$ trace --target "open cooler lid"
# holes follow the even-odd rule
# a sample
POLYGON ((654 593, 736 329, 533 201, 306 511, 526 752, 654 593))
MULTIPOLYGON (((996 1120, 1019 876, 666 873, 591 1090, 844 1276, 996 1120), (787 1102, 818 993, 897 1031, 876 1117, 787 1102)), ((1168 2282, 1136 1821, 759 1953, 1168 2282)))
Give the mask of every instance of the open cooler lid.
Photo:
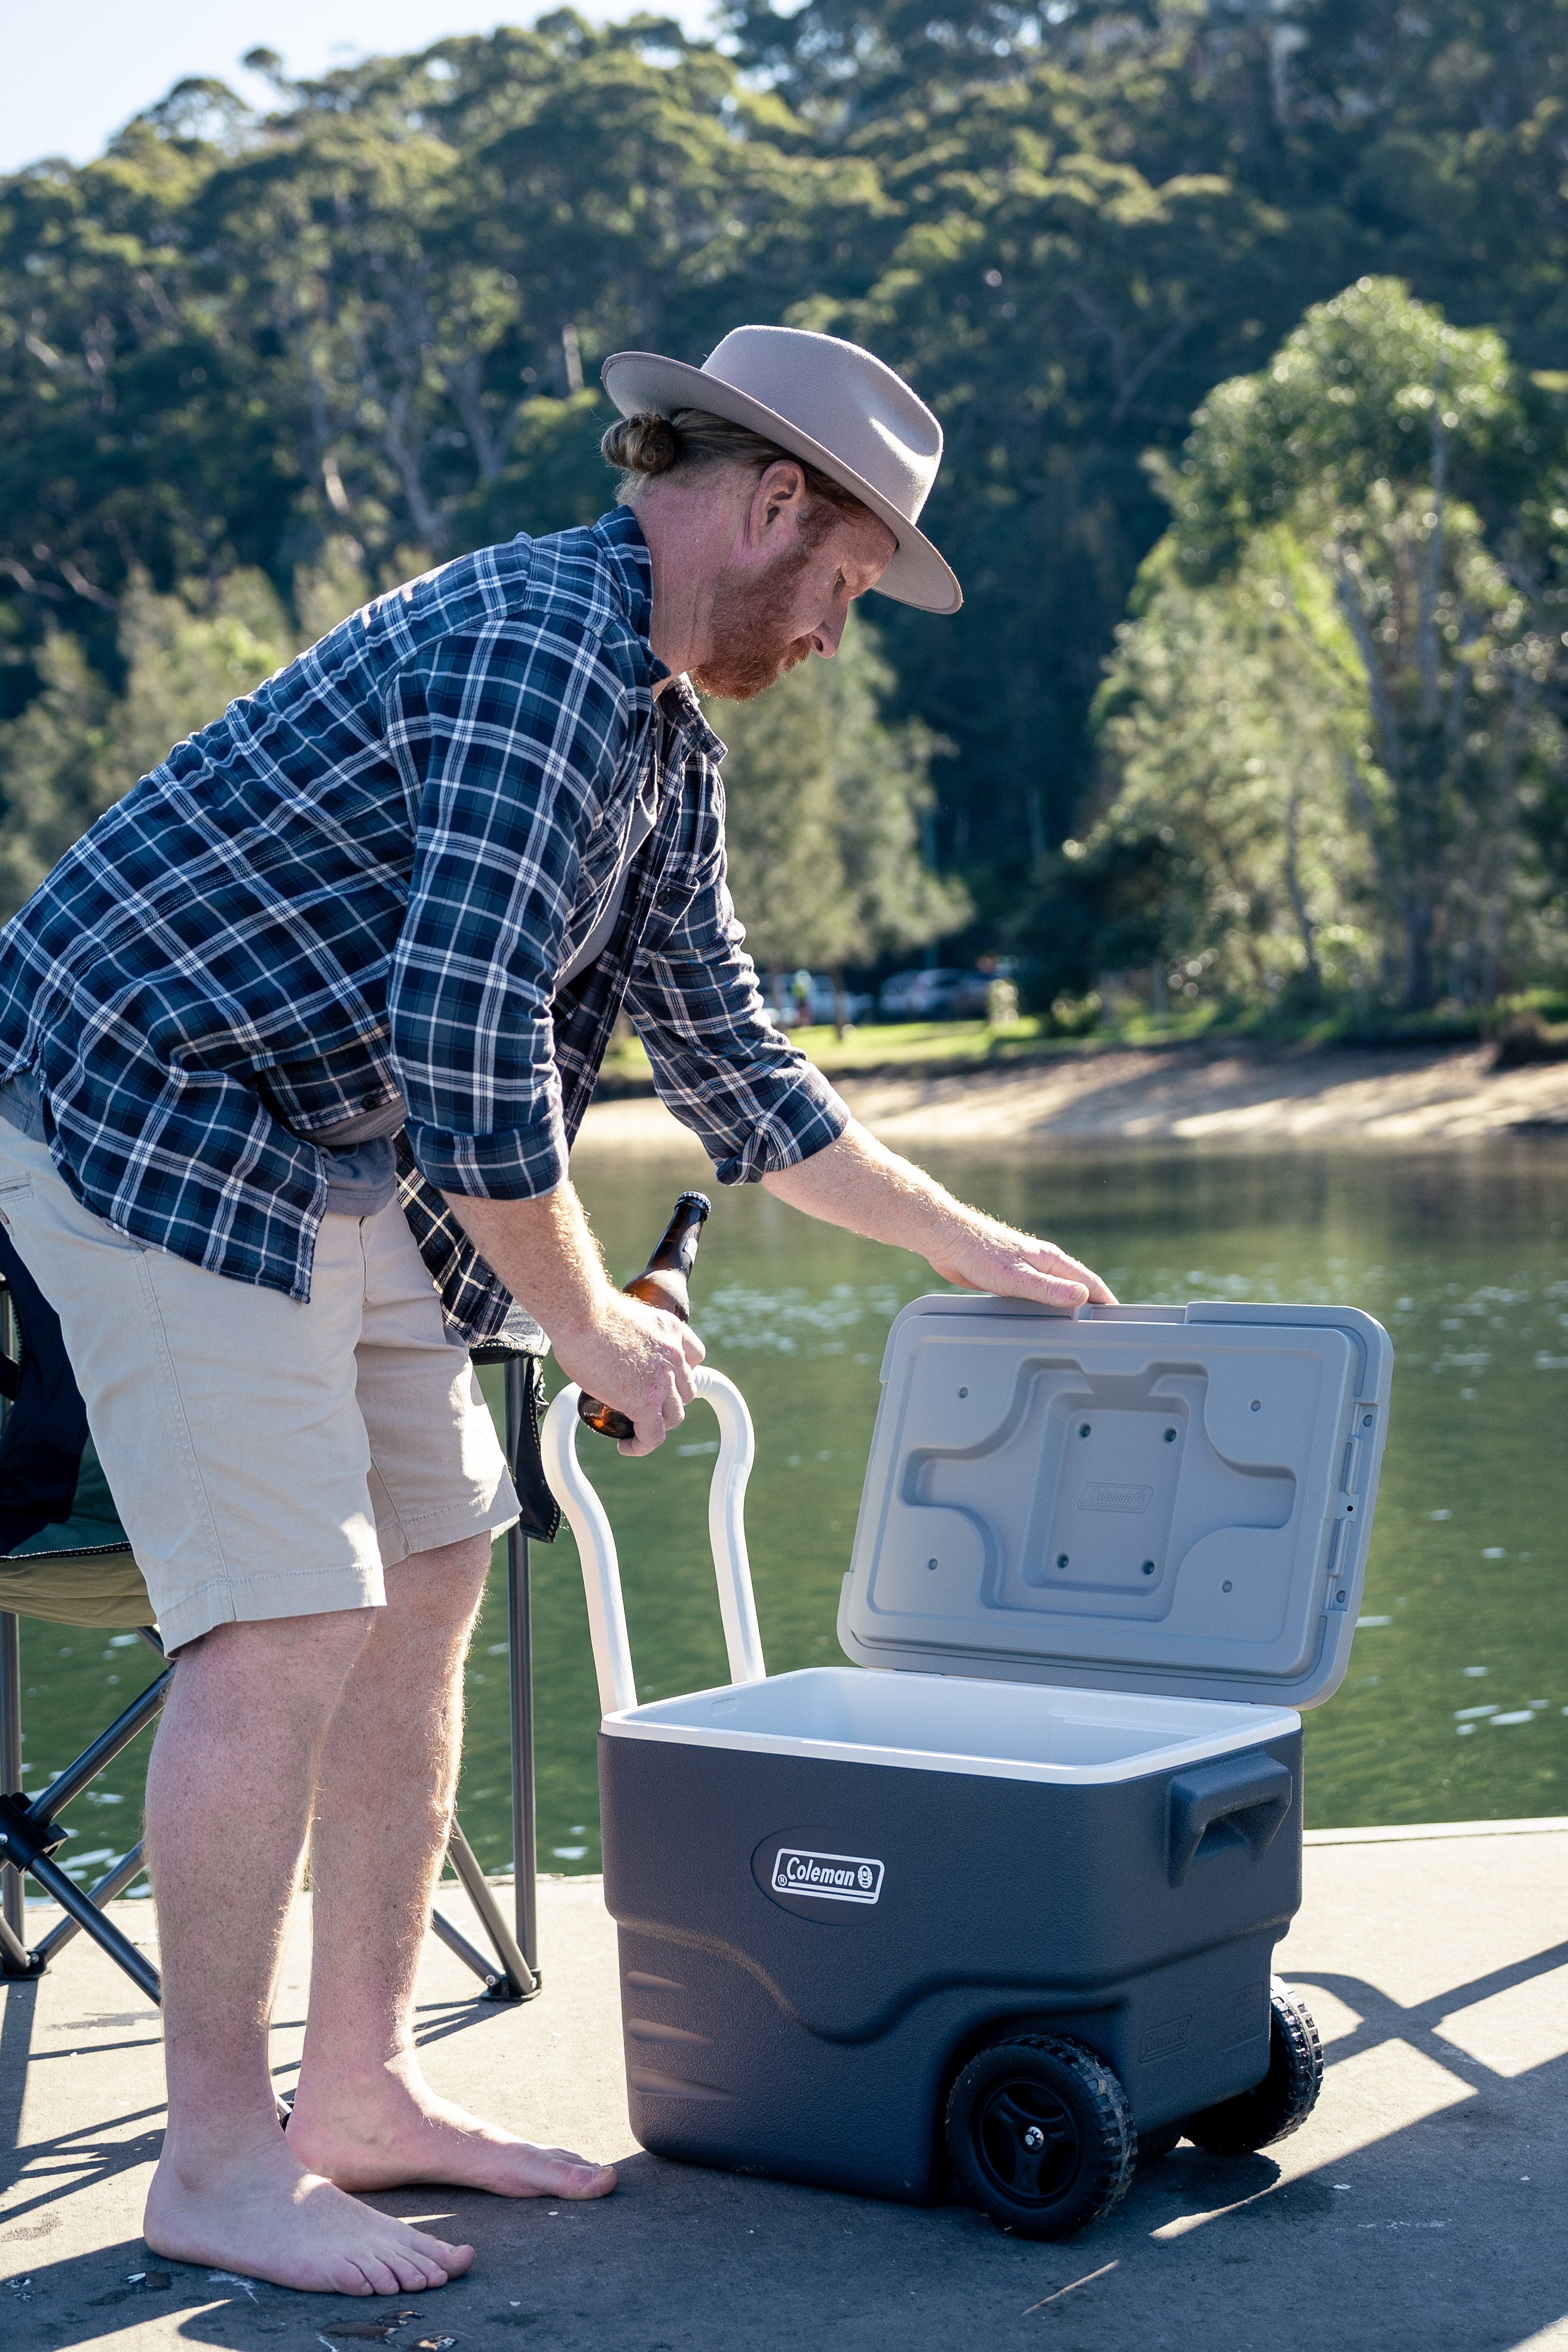
POLYGON ((1083 1308, 1071 1316, 999 1297, 943 1295, 917 1299, 892 1324, 882 1367, 882 1394, 837 1627, 845 1654, 861 1665, 1310 1707, 1331 1696, 1348 1666, 1386 1428, 1393 1343, 1373 1318, 1350 1307, 1206 1303, 1083 1308))

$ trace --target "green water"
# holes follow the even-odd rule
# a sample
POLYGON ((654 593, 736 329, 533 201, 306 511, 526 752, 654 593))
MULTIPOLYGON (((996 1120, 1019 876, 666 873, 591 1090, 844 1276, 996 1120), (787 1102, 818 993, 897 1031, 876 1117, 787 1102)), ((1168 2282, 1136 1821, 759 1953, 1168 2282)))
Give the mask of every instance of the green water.
MULTIPOLYGON (((1568 1471, 1562 1433, 1568 1392, 1568 1146, 1542 1138, 1432 1153, 1211 1153, 1162 1149, 927 1156, 945 1181, 995 1213, 1049 1234, 1100 1268, 1123 1300, 1179 1301, 1194 1297, 1353 1302, 1385 1322, 1397 1348, 1392 1422, 1362 1622, 1346 1683, 1307 1723, 1309 1823, 1328 1826, 1568 1812, 1568 1471)), ((747 1524, 764 1647, 773 1672, 837 1659, 835 1622, 875 1409, 883 1336, 896 1311, 934 1283, 920 1261, 805 1221, 752 1188, 718 1194, 694 1283, 696 1318, 710 1358, 745 1390, 758 1433, 747 1524)), ((617 1531, 639 1696, 668 1696, 727 1677, 704 1521, 714 1425, 701 1406, 659 1455, 634 1464, 586 1438, 583 1446, 617 1531)), ((596 1870, 595 1689, 574 1547, 564 1531, 553 1547, 534 1546, 540 1867, 559 1872, 596 1870)), ((141 1687, 152 1661, 135 1641, 33 1626, 23 1631, 29 1789, 141 1687)), ((505 1604, 498 1575, 473 1646, 461 1811, 466 1829, 489 1869, 510 1864, 505 1604)), ((676 1191, 702 1173, 695 1158, 619 1157, 601 1148, 578 1153, 575 1171, 613 1267, 622 1278, 637 1269, 676 1191)), ((74 1812, 69 1867, 95 1876, 133 1837, 141 1767, 135 1749, 74 1812)))

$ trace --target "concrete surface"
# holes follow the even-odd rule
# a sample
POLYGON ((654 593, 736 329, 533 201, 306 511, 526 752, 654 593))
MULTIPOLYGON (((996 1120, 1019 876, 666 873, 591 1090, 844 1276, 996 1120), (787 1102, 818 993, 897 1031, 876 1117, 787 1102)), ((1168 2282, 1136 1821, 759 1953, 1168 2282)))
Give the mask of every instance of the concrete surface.
MULTIPOLYGON (((1276 2152, 1220 2163, 1188 2147, 1146 2168, 1112 2220, 1059 2246, 1015 2242, 967 2209, 914 2210, 668 2165, 635 2150, 625 2119, 613 1934, 594 1880, 549 1881, 542 1890, 543 1995, 521 2009, 475 2002, 461 1967, 432 1941, 421 1985, 420 2030, 437 2085, 522 2131, 624 2162, 621 2190, 605 2204, 577 2208, 414 2191, 381 2201, 475 2242, 480 2257, 471 2276, 416 2303, 309 2297, 151 2259, 138 2235, 143 2189, 157 2148, 162 2094, 158 2018, 105 1960, 79 1939, 42 1982, 7 1988, 0 2039, 0 2145, 14 2150, 0 2194, 0 2341, 8 2352, 111 2344, 117 2352, 166 2352, 184 2345, 355 2352, 379 2318, 395 2352, 451 2336, 455 2352, 755 2352, 1050 2346, 1097 2352, 1217 2345, 1228 2352, 1368 2347, 1385 2352, 1568 2352, 1568 2178, 1563 2103, 1568 2085, 1568 1821, 1427 1832, 1330 1833, 1309 1843, 1306 1906, 1280 1955, 1281 1972, 1306 1990, 1326 2040, 1329 2071, 1315 2117, 1276 2152)), ((307 1923, 293 1940, 275 2036, 279 2080, 290 2079, 303 2018, 307 1923)), ((116 1906, 137 1940, 152 1937, 146 1904, 116 1906)))

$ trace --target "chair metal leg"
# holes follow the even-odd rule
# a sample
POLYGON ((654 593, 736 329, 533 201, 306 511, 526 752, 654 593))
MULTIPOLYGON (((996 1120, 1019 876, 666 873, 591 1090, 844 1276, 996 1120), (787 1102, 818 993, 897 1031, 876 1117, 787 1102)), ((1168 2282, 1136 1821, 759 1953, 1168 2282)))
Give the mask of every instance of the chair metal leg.
POLYGON ((29 1812, 41 1821, 63 1810, 122 1751, 161 1708, 175 1669, 171 1666, 153 1682, 29 1806, 29 1812))
POLYGON ((533 1997, 539 1990, 538 1982, 521 1953, 485 1878, 480 1864, 459 1825, 454 1820, 447 1854, 484 1927, 505 1971, 504 1984, 490 1983, 490 1997, 523 2000, 533 1997))
POLYGON ((174 1669, 157 1677, 40 1795, 25 1803, 21 1790, 19 1645, 16 1615, 0 1612, 0 1794, 14 1795, 20 1813, 8 1826, 22 1840, 26 1864, 4 1866, 5 1915, 0 1921, 0 1971, 8 1976, 37 1975, 63 1945, 82 1931, 101 1948, 153 2002, 162 2000, 159 1972, 99 1909, 137 1876, 142 1864, 140 1843, 89 1890, 79 1890, 47 1851, 28 1851, 35 1829, 51 1836, 53 1819, 132 1740, 161 1708, 174 1669), (66 1917, 32 1950, 26 1948, 22 1880, 24 1868, 66 1913, 66 1917))
MULTIPOLYGON (((100 1906, 116 1898, 141 1873, 143 1865, 143 1845, 140 1840, 119 1862, 87 1890, 88 1900, 100 1906)), ((44 1969, 60 1949, 82 1931, 82 1922, 68 1914, 32 1948, 32 1959, 36 1969, 44 1969)))
MULTIPOLYGON (((507 1562, 515 1939, 536 1985, 542 1982, 538 1954, 536 1867, 536 1790, 534 1755, 531 1562, 529 1538, 515 1526, 507 1536, 507 1562)), ((510 1461, 517 1461, 523 1435, 523 1419, 535 1373, 533 1363, 514 1358, 506 1365, 504 1388, 507 1454, 510 1461)))
POLYGON ((500 1963, 488 1958, 439 1909, 432 1906, 429 1927, 440 1941, 479 1979, 485 1989, 486 1997, 512 1998, 500 1963))
POLYGON ((514 1910, 516 1942, 536 1986, 542 1981, 538 1953, 536 1861, 536 1809, 533 1727, 532 1656, 530 1545, 527 1538, 514 1528, 508 1535, 509 1678, 510 1711, 511 1801, 513 1832, 514 1910))
MULTIPOLYGON (((484 1983, 488 1999, 505 2000, 531 2000, 542 1988, 537 1952, 535 1787, 533 1745, 530 1555, 527 1537, 515 1526, 507 1535, 507 1573, 515 1935, 509 1927, 461 1827, 454 1821, 447 1853, 484 1926, 500 1969, 437 1909, 431 1915, 432 1930, 484 1983)), ((503 1370, 505 1442, 508 1461, 517 1462, 532 1371, 531 1362, 512 1357, 503 1370)))
POLYGON ((37 1962, 22 1940, 4 1919, 0 1917, 0 1978, 6 1979, 33 1976, 41 1973, 41 1964, 37 1962))
POLYGON ((39 1854, 28 1863, 29 1873, 91 1939, 112 1958, 149 1999, 161 2005, 161 1980, 157 1969, 95 1906, 89 1895, 81 1890, 50 1859, 39 1854))
MULTIPOLYGON (((16 1613, 0 1611, 0 1793, 21 1793, 23 1778, 20 1702, 19 1624, 16 1613)), ((25 1899, 21 1872, 8 1864, 0 1868, 0 1921, 7 1934, 0 1939, 6 1974, 18 1972, 13 1945, 24 1953, 21 1973, 31 1972, 25 1960, 25 1899)))

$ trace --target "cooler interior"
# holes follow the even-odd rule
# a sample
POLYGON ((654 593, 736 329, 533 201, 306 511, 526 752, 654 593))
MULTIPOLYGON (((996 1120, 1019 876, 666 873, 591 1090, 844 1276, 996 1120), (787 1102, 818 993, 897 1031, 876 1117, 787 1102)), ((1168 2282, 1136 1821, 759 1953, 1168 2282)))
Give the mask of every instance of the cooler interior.
POLYGON ((1258 1705, 849 1667, 821 1667, 657 1702, 606 1717, 602 1728, 609 1736, 1062 1783, 1114 1781, 1206 1759, 1296 1732, 1300 1717, 1290 1710, 1258 1705))

